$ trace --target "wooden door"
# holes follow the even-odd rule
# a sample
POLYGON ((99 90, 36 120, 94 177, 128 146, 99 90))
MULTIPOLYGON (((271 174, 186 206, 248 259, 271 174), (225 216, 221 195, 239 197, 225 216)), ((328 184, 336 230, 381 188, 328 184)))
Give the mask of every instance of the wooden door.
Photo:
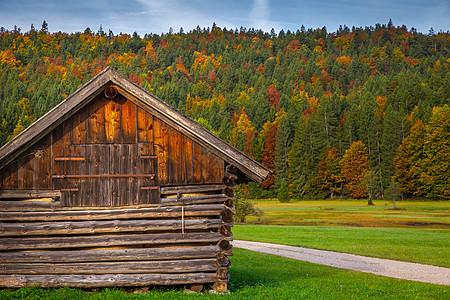
POLYGON ((65 157, 54 157, 55 165, 53 180, 57 182, 56 186, 60 188, 62 205, 71 207, 76 206, 124 206, 155 203, 159 203, 159 187, 155 185, 155 175, 156 157, 149 155, 150 145, 145 143, 139 144, 106 144, 72 145, 65 152, 65 157))

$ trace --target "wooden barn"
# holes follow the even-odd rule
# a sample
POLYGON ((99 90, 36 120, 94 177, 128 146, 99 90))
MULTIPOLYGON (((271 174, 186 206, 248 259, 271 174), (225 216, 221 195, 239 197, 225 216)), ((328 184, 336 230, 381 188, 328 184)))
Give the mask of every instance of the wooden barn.
POLYGON ((271 171, 227 143, 111 68, 107 68, 30 126, 0 149, 0 287, 40 286, 45 287, 73 286, 83 288, 117 286, 184 285, 196 289, 211 287, 219 291, 226 291, 229 278, 233 217, 236 182, 254 181, 261 182, 271 171))

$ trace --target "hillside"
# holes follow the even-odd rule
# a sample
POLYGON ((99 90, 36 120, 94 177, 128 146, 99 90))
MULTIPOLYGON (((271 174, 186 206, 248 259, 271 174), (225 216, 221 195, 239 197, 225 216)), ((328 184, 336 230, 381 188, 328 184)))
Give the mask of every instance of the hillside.
MULTIPOLYGON (((229 30, 216 27, 168 34, 139 36, 99 31, 94 33, 89 28, 83 33, 49 33, 45 21, 40 30, 32 28, 27 32, 0 30, 0 146, 5 143, 106 67, 112 66, 135 82, 275 171, 275 175, 264 182, 262 186, 282 199, 307 197, 324 198, 340 196, 357 198, 378 197, 398 189, 407 197, 450 198, 450 33, 431 33, 427 35, 390 24, 363 28, 341 28, 336 32, 328 33, 325 28, 268 33, 252 29, 229 30)), ((253 194, 262 192, 254 188, 246 191, 253 194)))

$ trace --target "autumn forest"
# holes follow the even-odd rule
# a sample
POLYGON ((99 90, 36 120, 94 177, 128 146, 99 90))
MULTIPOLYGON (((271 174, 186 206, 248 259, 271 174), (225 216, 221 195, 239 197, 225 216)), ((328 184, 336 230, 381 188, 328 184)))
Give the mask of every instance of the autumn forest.
POLYGON ((197 28, 189 32, 171 30, 165 34, 128 35, 87 28, 83 33, 48 32, 48 24, 44 21, 40 29, 32 27, 27 31, 0 28, 0 147, 108 66, 112 66, 133 81, 274 171, 261 185, 251 184, 245 189, 249 196, 278 197, 281 201, 306 198, 351 198, 378 199, 396 192, 408 198, 450 199, 450 33, 436 32, 421 33, 403 26, 394 26, 391 22, 363 28, 341 26, 336 32, 328 32, 326 28, 318 29, 301 28, 296 31, 265 32, 251 28, 227 29, 212 24, 211 28, 197 28))

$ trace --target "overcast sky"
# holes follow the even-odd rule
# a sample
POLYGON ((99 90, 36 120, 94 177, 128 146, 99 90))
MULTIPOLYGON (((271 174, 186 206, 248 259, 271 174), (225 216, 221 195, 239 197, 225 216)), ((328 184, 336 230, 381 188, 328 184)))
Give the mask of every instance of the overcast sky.
POLYGON ((182 27, 186 33, 196 27, 210 27, 214 21, 219 27, 231 29, 243 27, 270 31, 272 27, 278 32, 282 29, 295 31, 303 25, 307 28, 318 28, 327 27, 328 32, 334 32, 342 25, 361 27, 374 26, 378 23, 386 25, 391 17, 395 26, 406 25, 408 29, 415 27, 419 32, 428 33, 432 26, 436 32, 450 30, 450 0, 321 0, 223 0, 219 1, 213 0, 58 0, 0 0, 0 25, 10 30, 16 25, 24 32, 29 31, 31 23, 39 30, 44 20, 48 23, 50 32, 82 32, 88 27, 95 32, 102 26, 106 32, 110 29, 116 34, 137 32, 141 35, 148 33, 167 33, 171 26, 176 33, 182 27))

